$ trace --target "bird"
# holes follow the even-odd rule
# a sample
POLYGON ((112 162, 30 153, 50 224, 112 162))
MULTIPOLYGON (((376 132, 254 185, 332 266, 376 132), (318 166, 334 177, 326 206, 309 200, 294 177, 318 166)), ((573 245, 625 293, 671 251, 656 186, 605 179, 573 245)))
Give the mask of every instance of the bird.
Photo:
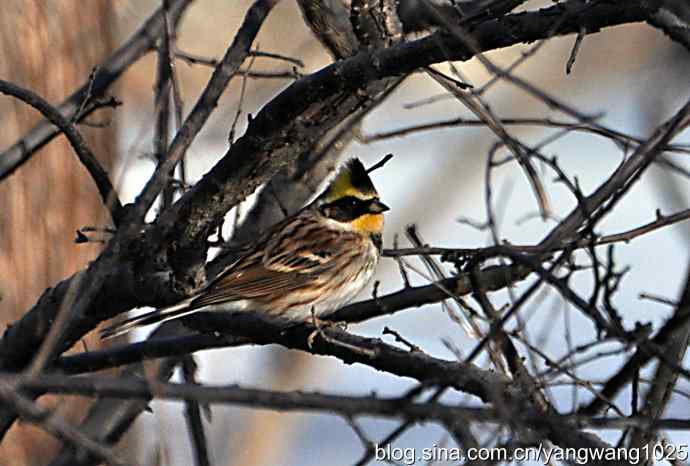
POLYGON ((192 296, 168 307, 158 309, 104 328, 101 332, 102 339, 111 338, 140 327, 180 318, 199 312, 256 312, 260 318, 284 325, 309 322, 350 302, 367 284, 373 276, 382 250, 383 214, 390 208, 381 201, 367 170, 359 159, 353 158, 344 163, 322 193, 295 214, 287 217, 241 247, 238 258, 232 262, 205 286, 192 296))

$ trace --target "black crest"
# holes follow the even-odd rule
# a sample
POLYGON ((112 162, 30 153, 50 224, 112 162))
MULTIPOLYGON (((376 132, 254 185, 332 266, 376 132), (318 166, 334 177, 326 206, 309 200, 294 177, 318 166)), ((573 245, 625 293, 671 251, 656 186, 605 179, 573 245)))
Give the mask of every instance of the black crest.
POLYGON ((372 194, 376 192, 373 184, 364 166, 360 160, 356 158, 351 158, 346 164, 346 169, 350 174, 352 186, 364 193, 368 194, 372 194))

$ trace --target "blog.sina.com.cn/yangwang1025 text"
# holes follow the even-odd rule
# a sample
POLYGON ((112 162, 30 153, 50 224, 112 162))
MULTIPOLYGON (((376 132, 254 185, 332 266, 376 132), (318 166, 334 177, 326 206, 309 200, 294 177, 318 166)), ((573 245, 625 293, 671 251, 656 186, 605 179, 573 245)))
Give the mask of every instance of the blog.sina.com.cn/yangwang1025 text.
POLYGON ((661 461, 687 461, 690 456, 688 445, 678 444, 659 443, 654 445, 648 445, 638 448, 568 448, 546 447, 541 444, 535 447, 525 448, 518 447, 512 448, 497 447, 493 448, 469 448, 465 450, 448 447, 441 447, 435 444, 429 447, 421 448, 384 446, 374 445, 374 451, 375 459, 379 461, 391 461, 406 465, 412 465, 418 462, 439 462, 444 461, 457 462, 465 460, 475 461, 514 462, 538 461, 548 465, 553 461, 581 464, 587 464, 594 461, 624 461, 634 464, 642 464, 649 458, 656 462, 661 461))

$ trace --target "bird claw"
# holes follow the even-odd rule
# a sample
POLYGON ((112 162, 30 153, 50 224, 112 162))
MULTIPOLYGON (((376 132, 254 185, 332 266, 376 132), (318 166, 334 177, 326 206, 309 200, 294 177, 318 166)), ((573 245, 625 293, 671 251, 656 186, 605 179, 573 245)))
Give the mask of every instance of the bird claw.
POLYGON ((313 348, 313 344, 316 336, 320 331, 318 328, 316 329, 310 333, 307 339, 307 343, 310 350, 314 349, 313 348))
POLYGON ((347 331, 347 322, 343 321, 331 321, 319 319, 312 309, 311 318, 311 322, 316 329, 310 333, 307 339, 307 342, 309 349, 313 349, 313 344, 317 335, 321 336, 325 341, 331 341, 332 339, 325 334, 324 331, 331 328, 335 328, 342 331, 347 331))
POLYGON ((324 329, 335 328, 345 331, 347 328, 347 323, 343 321, 334 322, 318 319, 312 311, 312 324, 316 327, 315 330, 310 333, 307 339, 307 343, 310 350, 313 349, 314 340, 318 334, 322 339, 328 343, 349 349, 354 352, 362 354, 372 358, 376 357, 376 352, 370 349, 362 348, 338 340, 324 333, 324 329))

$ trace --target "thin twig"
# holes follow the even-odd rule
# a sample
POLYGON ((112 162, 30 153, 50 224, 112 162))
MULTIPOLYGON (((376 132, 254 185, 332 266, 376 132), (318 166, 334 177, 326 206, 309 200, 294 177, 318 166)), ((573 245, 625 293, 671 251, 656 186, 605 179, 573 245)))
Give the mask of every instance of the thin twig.
POLYGON ((238 101, 236 112, 234 117, 230 128, 228 137, 228 141, 231 146, 234 142, 235 138, 235 132, 238 121, 241 114, 246 92, 246 88, 248 75, 247 73, 250 72, 255 59, 254 55, 250 60, 248 65, 247 70, 242 76, 242 80, 240 94, 238 101))
POLYGON ((387 163, 393 158, 393 154, 392 153, 388 153, 378 162, 371 166, 371 167, 367 168, 367 173, 370 173, 382 167, 387 163))
MULTIPOLYGON (((188 399, 185 403, 185 416, 193 447, 196 466, 210 466, 208 446, 201 413, 201 400, 192 400, 188 399)), ((193 386, 198 386, 196 379, 197 366, 193 356, 189 355, 182 359, 182 369, 183 377, 186 383, 193 386)), ((155 382, 157 388, 159 382, 155 382)))
MULTIPOLYGON (((592 243, 597 246, 623 242, 628 243, 634 239, 668 226, 690 220, 690 208, 670 215, 664 215, 657 211, 655 220, 635 228, 618 233, 598 237, 592 243)), ((449 258, 464 256, 470 257, 477 254, 491 253, 492 248, 454 248, 432 247, 416 247, 414 248, 384 249, 383 256, 389 257, 397 257, 413 255, 441 255, 449 258)), ((570 248, 587 248, 592 244, 591 240, 584 239, 551 246, 549 249, 539 245, 501 245, 499 249, 507 248, 517 253, 522 253, 538 255, 570 248)))
MULTIPOLYGON (((600 125, 594 126, 588 123, 570 122, 556 120, 549 118, 500 118, 501 124, 508 126, 518 125, 551 127, 565 129, 569 131, 585 132, 606 137, 622 147, 627 148, 633 145, 640 145, 644 140, 638 137, 629 135, 600 125)), ((448 119, 430 123, 410 126, 384 132, 361 136, 362 142, 369 143, 413 134, 419 132, 458 126, 467 126, 471 127, 486 126, 484 120, 460 117, 448 119)), ((663 151, 690 154, 690 147, 686 144, 668 144, 663 151)))
POLYGON ((586 28, 582 27, 579 33, 578 33, 569 58, 566 65, 566 74, 570 74, 573 66, 574 66, 576 59, 578 53, 581 45, 586 34, 586 28))
POLYGON ((249 53, 251 45, 266 17, 279 0, 257 0, 250 8, 245 17, 244 21, 222 60, 216 67, 207 85, 170 145, 166 160, 158 166, 155 172, 135 201, 138 216, 143 219, 171 175, 175 167, 180 160, 215 108, 215 104, 249 53))
MULTIPOLYGON (((185 61, 190 64, 199 64, 214 67, 218 64, 218 59, 204 57, 183 51, 175 47, 174 52, 175 57, 185 61)), ((248 53, 248 56, 257 57, 272 58, 278 60, 286 61, 300 67, 304 67, 304 63, 301 59, 280 54, 257 50, 253 50, 248 53)))

